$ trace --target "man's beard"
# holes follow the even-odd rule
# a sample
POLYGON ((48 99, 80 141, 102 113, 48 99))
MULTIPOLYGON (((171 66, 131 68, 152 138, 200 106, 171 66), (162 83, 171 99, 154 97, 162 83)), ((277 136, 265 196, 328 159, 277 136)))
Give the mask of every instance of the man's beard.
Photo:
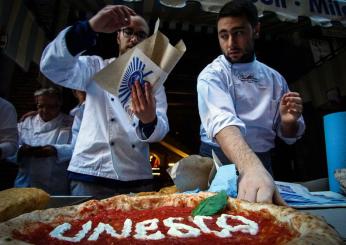
POLYGON ((249 63, 253 61, 254 61, 255 57, 255 44, 254 39, 252 42, 248 43, 248 44, 243 50, 243 55, 240 59, 236 60, 232 60, 229 56, 224 53, 224 55, 229 62, 234 63, 249 63))
POLYGON ((244 54, 241 58, 236 61, 232 60, 226 53, 223 53, 225 57, 229 62, 234 63, 248 63, 253 61, 255 56, 255 53, 253 49, 252 51, 244 54))

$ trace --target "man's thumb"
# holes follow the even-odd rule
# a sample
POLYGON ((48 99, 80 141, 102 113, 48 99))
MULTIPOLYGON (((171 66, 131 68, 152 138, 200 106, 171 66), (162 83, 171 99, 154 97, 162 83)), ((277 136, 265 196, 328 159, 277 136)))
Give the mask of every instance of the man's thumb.
POLYGON ((288 205, 285 201, 281 196, 276 186, 275 191, 273 197, 273 203, 277 205, 284 206, 288 206, 288 205))

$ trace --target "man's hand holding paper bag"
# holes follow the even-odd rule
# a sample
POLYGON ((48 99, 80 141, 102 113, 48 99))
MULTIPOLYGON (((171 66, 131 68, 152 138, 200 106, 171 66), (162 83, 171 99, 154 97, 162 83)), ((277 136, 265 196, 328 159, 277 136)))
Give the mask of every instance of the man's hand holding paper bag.
POLYGON ((168 38, 159 31, 158 32, 159 21, 157 21, 154 34, 123 54, 94 76, 94 80, 96 80, 101 87, 113 94, 118 96, 125 110, 130 113, 133 113, 140 117, 142 113, 138 111, 138 102, 145 97, 148 106, 156 106, 153 102, 154 98, 147 93, 147 88, 145 83, 149 82, 154 92, 159 85, 163 84, 169 74, 187 49, 182 39, 174 48, 169 42, 168 38), (131 97, 131 93, 136 80, 140 85, 145 87, 143 94, 134 86, 136 91, 131 97), (136 95, 138 100, 131 103, 133 99, 133 95, 136 95))
MULTIPOLYGON (((64 87, 81 90, 87 93, 83 118, 75 147, 77 154, 73 154, 69 167, 71 182, 71 194, 76 195, 89 195, 100 198, 123 193, 153 190, 152 172, 149 160, 149 143, 157 142, 163 139, 169 130, 167 115, 167 101, 164 88, 158 81, 163 81, 175 64, 176 59, 168 63, 172 66, 168 68, 160 62, 156 63, 155 54, 168 56, 161 51, 170 47, 163 47, 160 52, 154 50, 159 46, 152 42, 146 43, 153 48, 144 47, 142 51, 135 47, 147 38, 150 32, 146 22, 140 15, 134 15, 134 11, 119 5, 104 7, 88 21, 79 21, 61 31, 55 39, 46 47, 41 60, 40 66, 42 73, 55 83, 64 87), (113 32, 117 31, 116 40, 120 58, 105 59, 97 55, 87 55, 83 53, 97 43, 98 32, 113 32), (95 74, 107 67, 97 76, 102 78, 101 84, 94 81, 95 74), (133 109, 129 106, 131 99, 135 101, 133 109), (127 108, 131 116, 122 108, 127 108), (144 85, 144 92, 140 87, 144 85), (149 83, 154 84, 152 88, 149 83)), ((160 36, 157 32, 154 36, 160 36)), ((160 40, 165 39, 156 37, 160 40)))
POLYGON ((132 101, 132 112, 139 118, 142 123, 146 124, 150 123, 154 121, 156 117, 156 103, 155 98, 152 93, 152 88, 151 84, 148 82, 146 82, 143 89, 139 81, 135 81, 135 83, 132 87, 131 97, 132 101))

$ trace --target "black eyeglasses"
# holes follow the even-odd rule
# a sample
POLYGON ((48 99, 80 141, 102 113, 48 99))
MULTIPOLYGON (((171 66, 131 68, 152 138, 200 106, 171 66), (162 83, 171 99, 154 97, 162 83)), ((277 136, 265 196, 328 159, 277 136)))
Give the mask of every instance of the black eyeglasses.
POLYGON ((135 31, 131 28, 125 28, 121 29, 121 30, 126 38, 133 38, 131 37, 136 36, 138 41, 141 41, 148 37, 148 34, 146 32, 142 31, 134 32, 135 31))

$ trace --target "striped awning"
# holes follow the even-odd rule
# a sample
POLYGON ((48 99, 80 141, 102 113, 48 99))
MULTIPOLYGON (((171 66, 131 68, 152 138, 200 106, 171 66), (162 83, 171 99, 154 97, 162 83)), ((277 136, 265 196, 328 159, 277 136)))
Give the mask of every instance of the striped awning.
POLYGON ((0 20, 2 47, 5 54, 13 60, 26 71, 27 71, 31 62, 33 61, 38 64, 40 59, 43 48, 46 43, 46 37, 44 32, 37 24, 31 12, 27 9, 22 0, 13 0, 9 1, 0 1, 0 20))

